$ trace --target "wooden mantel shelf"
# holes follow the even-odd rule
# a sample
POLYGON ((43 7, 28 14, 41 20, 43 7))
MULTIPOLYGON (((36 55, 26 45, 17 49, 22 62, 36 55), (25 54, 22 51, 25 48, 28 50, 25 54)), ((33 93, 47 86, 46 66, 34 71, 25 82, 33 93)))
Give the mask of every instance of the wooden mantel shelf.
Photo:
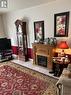
POLYGON ((54 46, 53 46, 46 44, 36 43, 34 43, 32 44, 33 48, 33 63, 38 65, 37 55, 43 56, 47 57, 47 67, 48 69, 52 69, 52 58, 54 55, 54 46))

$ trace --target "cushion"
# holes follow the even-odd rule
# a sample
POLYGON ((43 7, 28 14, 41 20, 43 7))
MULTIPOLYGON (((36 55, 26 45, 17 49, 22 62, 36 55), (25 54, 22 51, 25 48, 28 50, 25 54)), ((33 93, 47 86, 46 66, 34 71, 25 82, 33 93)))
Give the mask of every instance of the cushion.
POLYGON ((71 64, 68 64, 67 70, 68 69, 70 72, 71 70, 71 64))

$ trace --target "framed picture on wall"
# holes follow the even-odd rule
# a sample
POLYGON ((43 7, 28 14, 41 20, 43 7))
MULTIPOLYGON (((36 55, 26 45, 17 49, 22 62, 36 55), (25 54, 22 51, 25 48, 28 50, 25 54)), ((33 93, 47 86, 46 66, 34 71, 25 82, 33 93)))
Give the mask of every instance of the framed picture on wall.
POLYGON ((34 32, 35 40, 39 41, 37 42, 44 41, 44 21, 36 21, 38 22, 34 22, 34 32))
POLYGON ((62 13, 54 14, 54 37, 67 37, 68 35, 69 21, 69 12, 64 12, 62 13))

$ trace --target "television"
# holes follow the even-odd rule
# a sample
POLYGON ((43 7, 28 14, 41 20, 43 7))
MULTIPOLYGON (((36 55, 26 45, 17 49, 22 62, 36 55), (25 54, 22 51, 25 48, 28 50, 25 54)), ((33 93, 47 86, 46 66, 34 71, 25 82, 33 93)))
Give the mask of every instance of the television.
POLYGON ((4 50, 8 50, 11 49, 11 40, 6 38, 0 38, 0 51, 4 50))

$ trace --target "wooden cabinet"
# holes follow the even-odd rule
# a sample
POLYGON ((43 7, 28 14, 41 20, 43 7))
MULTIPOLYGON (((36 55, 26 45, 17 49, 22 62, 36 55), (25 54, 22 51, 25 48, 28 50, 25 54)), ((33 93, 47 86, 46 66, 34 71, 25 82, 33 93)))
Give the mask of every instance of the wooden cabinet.
MULTIPOLYGON (((37 56, 39 55, 43 57, 40 59, 41 61, 44 56, 45 58, 43 59, 46 59, 47 57, 47 59, 46 63, 47 61, 46 66, 48 69, 52 69, 52 64, 53 66, 52 62, 52 58, 54 55, 54 47, 49 45, 37 43, 33 43, 33 63, 38 65, 38 63, 39 65, 38 60, 37 56)), ((43 63, 45 63, 44 61, 43 63)), ((41 64, 42 64, 42 63, 41 62, 41 64)))
POLYGON ((17 31, 17 35, 18 49, 18 58, 21 60, 28 61, 28 50, 27 37, 26 26, 26 22, 24 22, 20 20, 16 20, 15 24, 16 26, 17 31))

